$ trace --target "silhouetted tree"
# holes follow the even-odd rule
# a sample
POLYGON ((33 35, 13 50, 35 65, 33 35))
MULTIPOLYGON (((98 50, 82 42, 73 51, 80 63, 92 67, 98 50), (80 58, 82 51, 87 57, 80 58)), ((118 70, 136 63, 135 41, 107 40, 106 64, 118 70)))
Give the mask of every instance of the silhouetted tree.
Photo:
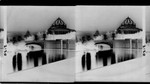
POLYGON ((46 34, 44 32, 43 34, 43 40, 47 39, 46 38, 46 34))
POLYGON ((17 41, 22 41, 23 40, 22 36, 17 36, 17 41))
POLYGON ((30 36, 31 36, 31 34, 29 30, 28 30, 24 36, 26 38, 30 36))
POLYGON ((82 43, 86 42, 86 37, 84 36, 82 36, 82 43))
POLYGON ((12 42, 15 43, 17 42, 17 40, 15 36, 12 38, 12 42))
POLYGON ((95 38, 97 36, 100 35, 99 31, 97 29, 94 35, 95 38))
POLYGON ((92 37, 90 35, 86 35, 86 40, 88 41, 92 40, 92 37))
POLYGON ((35 33, 34 35, 34 40, 37 41, 39 39, 37 35, 35 33))
POLYGON ((106 40, 108 39, 107 34, 103 34, 103 39, 106 40))
POLYGON ((113 41, 114 40, 116 36, 116 35, 113 31, 112 36, 113 41))

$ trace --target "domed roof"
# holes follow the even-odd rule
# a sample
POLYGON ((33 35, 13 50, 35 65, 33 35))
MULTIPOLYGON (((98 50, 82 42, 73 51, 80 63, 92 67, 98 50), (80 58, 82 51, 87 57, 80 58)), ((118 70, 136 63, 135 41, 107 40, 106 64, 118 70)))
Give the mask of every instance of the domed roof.
POLYGON ((122 22, 121 26, 125 26, 129 25, 136 26, 136 25, 133 20, 129 17, 128 17, 122 22))
POLYGON ((127 17, 122 23, 117 30, 117 33, 132 34, 135 33, 142 31, 142 29, 136 27, 136 25, 133 20, 129 17, 127 17))
POLYGON ((51 28, 58 27, 66 28, 66 25, 64 21, 59 17, 54 21, 54 22, 51 27, 51 28))
POLYGON ((75 31, 75 30, 67 28, 67 26, 64 21, 60 18, 58 17, 47 31, 47 34, 65 34, 70 32, 75 31))

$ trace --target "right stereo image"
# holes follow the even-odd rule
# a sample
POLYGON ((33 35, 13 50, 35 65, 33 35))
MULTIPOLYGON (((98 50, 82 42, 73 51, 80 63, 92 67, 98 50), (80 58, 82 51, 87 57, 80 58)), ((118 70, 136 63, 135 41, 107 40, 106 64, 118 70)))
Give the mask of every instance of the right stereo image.
POLYGON ((78 13, 77 20, 78 20, 76 29, 77 33, 76 38, 77 36, 76 51, 76 81, 148 81, 149 77, 147 65, 149 66, 147 62, 148 62, 148 50, 144 51, 145 47, 145 27, 148 25, 149 21, 146 25, 146 19, 148 19, 148 17, 146 17, 148 11, 147 11, 149 7, 135 6, 78 6, 77 9, 78 13))

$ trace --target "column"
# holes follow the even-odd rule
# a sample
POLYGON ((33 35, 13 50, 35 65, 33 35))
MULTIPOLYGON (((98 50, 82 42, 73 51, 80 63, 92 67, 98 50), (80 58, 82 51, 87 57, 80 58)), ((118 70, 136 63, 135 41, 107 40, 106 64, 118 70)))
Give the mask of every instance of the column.
POLYGON ((60 39, 61 43, 61 57, 63 53, 63 41, 64 40, 60 39))
POLYGON ((132 53, 132 39, 130 39, 130 56, 132 53))

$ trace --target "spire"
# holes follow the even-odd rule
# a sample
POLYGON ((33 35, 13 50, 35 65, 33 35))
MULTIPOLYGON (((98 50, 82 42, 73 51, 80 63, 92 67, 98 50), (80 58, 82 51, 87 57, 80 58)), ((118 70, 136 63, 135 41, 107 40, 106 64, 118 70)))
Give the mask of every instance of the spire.
POLYGON ((52 28, 57 27, 66 28, 66 25, 64 21, 59 17, 54 21, 54 22, 51 27, 52 28))
POLYGON ((128 16, 122 23, 121 25, 124 26, 136 26, 136 25, 132 19, 128 16))
POLYGON ((76 31, 75 30, 67 28, 67 27, 64 21, 59 17, 58 17, 47 31, 47 34, 65 34, 72 31, 76 31))
POLYGON ((136 33, 140 31, 142 31, 142 29, 137 28, 136 25, 132 19, 128 16, 122 23, 118 29, 117 28, 117 33, 121 33, 122 35, 122 33, 127 34, 132 34, 136 33))

